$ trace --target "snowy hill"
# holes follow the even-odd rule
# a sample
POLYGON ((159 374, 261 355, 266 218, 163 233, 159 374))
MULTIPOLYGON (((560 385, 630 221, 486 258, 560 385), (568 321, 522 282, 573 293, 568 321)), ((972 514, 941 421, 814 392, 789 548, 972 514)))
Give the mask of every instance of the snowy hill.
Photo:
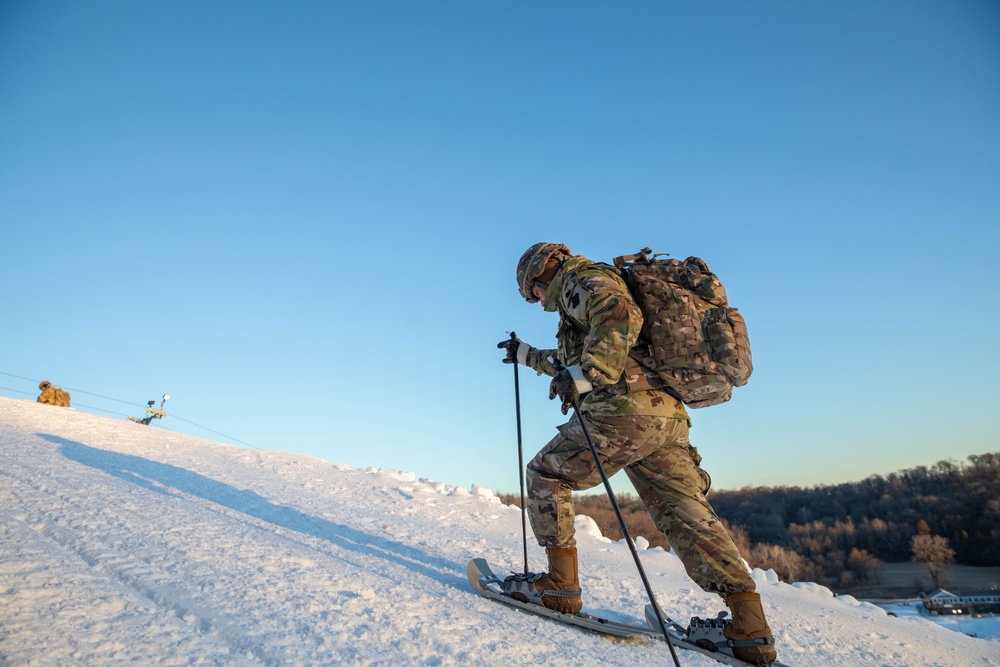
MULTIPOLYGON (((602 665, 670 665, 670 656, 662 642, 608 639, 539 619, 477 597, 466 584, 465 565, 470 556, 483 556, 500 569, 521 567, 520 512, 501 505, 489 490, 450 487, 389 470, 360 470, 304 456, 245 450, 134 423, 0 397, 0 665, 602 665)), ((834 596, 815 584, 786 585, 760 570, 753 572, 776 634, 780 660, 797 666, 937 666, 1000 665, 1000 642, 969 638, 921 619, 892 618, 872 605, 834 596)), ((602 538, 589 518, 577 518, 586 609, 625 621, 639 621, 646 598, 626 545, 602 538)), ((713 616, 722 603, 694 586, 673 554, 652 548, 641 555, 661 604, 676 617, 713 616)), ((717 665, 703 656, 681 652, 682 665, 694 667, 717 665)), ((543 551, 531 545, 532 567, 543 568, 543 551)))

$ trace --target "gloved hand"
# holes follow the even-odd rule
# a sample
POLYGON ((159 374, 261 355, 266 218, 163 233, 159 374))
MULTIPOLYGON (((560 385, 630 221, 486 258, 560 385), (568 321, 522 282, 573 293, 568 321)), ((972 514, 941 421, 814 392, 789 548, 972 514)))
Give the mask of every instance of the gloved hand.
POLYGON ((502 362, 506 364, 512 364, 517 362, 517 351, 521 341, 515 338, 508 338, 498 343, 497 347, 506 351, 506 355, 502 362))
POLYGON ((508 364, 520 363, 522 365, 528 365, 527 360, 527 354, 532 349, 530 345, 515 337, 501 341, 497 345, 497 347, 506 350, 506 355, 502 362, 508 364))
POLYGON ((550 384, 549 399, 553 399, 558 395, 561 400, 561 410, 564 416, 576 401, 577 405, 580 397, 593 389, 593 385, 584 377, 581 366, 572 366, 561 369, 555 376, 550 384))

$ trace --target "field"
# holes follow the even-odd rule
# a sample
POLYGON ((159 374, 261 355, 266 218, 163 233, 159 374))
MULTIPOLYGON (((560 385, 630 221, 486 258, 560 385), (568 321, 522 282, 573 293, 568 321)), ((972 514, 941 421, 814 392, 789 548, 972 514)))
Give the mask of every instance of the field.
MULTIPOLYGON (((836 591, 838 593, 846 593, 859 598, 873 599, 878 598, 916 598, 921 592, 930 593, 933 589, 931 578, 923 567, 915 563, 888 563, 880 570, 879 583, 836 591)), ((955 593, 968 593, 985 591, 1000 588, 1000 567, 978 567, 958 565, 950 565, 941 578, 941 587, 955 593)))

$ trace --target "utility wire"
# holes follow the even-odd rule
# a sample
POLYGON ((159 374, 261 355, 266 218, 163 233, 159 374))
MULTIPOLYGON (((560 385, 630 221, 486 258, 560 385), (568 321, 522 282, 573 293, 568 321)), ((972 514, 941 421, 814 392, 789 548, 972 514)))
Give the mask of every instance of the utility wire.
MULTIPOLYGON (((171 412, 169 416, 204 430, 215 434, 234 442, 244 445, 251 448, 263 451, 262 448, 240 440, 225 434, 182 418, 171 412)), ((73 393, 80 393, 137 407, 146 407, 136 403, 85 391, 80 389, 69 387, 62 388, 73 393)), ((74 403, 75 406, 81 407, 102 412, 127 417, 124 413, 119 413, 99 408, 78 403, 74 403)), ((0 375, 3 375, 39 384, 39 380, 0 371, 0 375)), ((0 389, 31 396, 34 392, 27 392, 10 388, 0 387, 0 389)))
POLYGON ((24 394, 27 395, 32 396, 36 393, 34 392, 27 392, 6 387, 0 387, 0 389, 16 393, 24 394))
MULTIPOLYGON (((86 408, 90 410, 94 410, 124 417, 128 416, 124 413, 116 412, 94 406, 87 405, 74 401, 72 406, 77 407, 86 408)), ((1 390, 22 394, 29 396, 34 396, 36 392, 27 392, 7 387, 0 387, 1 390)), ((72 389, 73 392, 88 393, 76 389, 72 389)), ((12 375, 10 374, 0 372, 0 374, 7 375, 12 375)), ((31 381, 35 381, 28 378, 22 378, 31 381)), ((118 399, 109 399, 113 401, 118 399)), ((15 378, 19 376, 11 376, 15 378)))
MULTIPOLYGON (((104 399, 118 402, 137 407, 142 407, 141 405, 134 402, 128 401, 96 394, 79 389, 70 387, 61 387, 69 392, 82 393, 104 399)), ((36 383, 41 381, 34 379, 20 376, 0 371, 0 374, 36 383)))
POLYGON ((244 445, 256 449, 263 451, 262 448, 255 446, 214 430, 182 418, 172 412, 168 415, 179 420, 223 437, 227 439, 244 445))
POLYGON ((115 412, 101 408, 100 408, 79 403, 74 401, 73 404, 73 408, 77 407, 86 408, 90 410, 94 410, 118 416, 127 417, 126 413, 115 412))

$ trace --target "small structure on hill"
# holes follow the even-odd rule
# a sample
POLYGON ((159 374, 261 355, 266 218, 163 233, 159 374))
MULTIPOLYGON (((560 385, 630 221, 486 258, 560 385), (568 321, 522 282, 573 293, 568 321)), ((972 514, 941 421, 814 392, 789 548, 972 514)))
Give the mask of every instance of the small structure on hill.
POLYGON ((968 615, 1000 613, 1000 593, 995 590, 986 592, 958 595, 943 589, 937 589, 923 599, 924 606, 930 615, 968 615))
POLYGON ((168 394, 164 394, 161 401, 159 409, 153 407, 155 403, 155 400, 148 401, 147 413, 145 417, 140 419, 128 415, 128 420, 130 420, 145 425, 149 425, 153 419, 161 419, 168 415, 163 409, 163 405, 169 398, 168 394))
POLYGON ((42 392, 37 399, 38 403, 53 405, 59 407, 70 407, 70 393, 52 385, 49 381, 45 380, 40 383, 39 388, 42 392))

